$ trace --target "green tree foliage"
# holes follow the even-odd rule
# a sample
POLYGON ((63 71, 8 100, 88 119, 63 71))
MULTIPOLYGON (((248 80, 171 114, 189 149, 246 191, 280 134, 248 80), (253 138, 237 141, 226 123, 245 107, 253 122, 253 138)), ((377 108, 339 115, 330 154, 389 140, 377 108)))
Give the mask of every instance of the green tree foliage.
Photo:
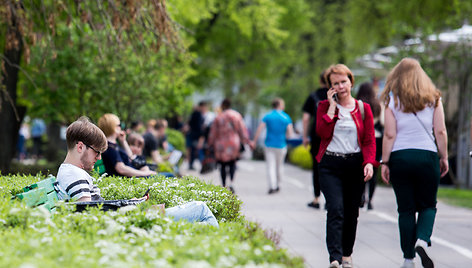
POLYGON ((27 70, 29 75, 35 78, 31 81, 26 79, 21 83, 27 105, 31 107, 30 114, 51 120, 65 123, 73 121, 80 115, 86 115, 96 119, 106 112, 116 113, 126 122, 144 118, 171 115, 181 112, 186 97, 192 92, 184 82, 192 72, 190 66, 190 56, 170 49, 163 48, 157 52, 148 51, 146 55, 137 53, 131 46, 121 48, 101 49, 98 43, 106 41, 106 33, 98 31, 92 31, 88 25, 77 22, 80 27, 63 24, 57 27, 56 44, 62 41, 61 50, 50 50, 48 42, 43 42, 33 47, 33 54, 27 70))
POLYGON ((16 102, 16 88, 9 88, 14 104, 29 106, 31 114, 44 116, 48 119, 67 122, 84 113, 95 119, 103 112, 116 112, 126 121, 180 113, 190 107, 185 98, 195 90, 221 90, 225 96, 231 97, 236 108, 243 112, 255 102, 254 114, 259 113, 259 107, 268 104, 273 97, 280 96, 285 99, 288 113, 295 119, 300 117, 300 107, 309 92, 317 88, 319 73, 330 65, 341 62, 355 69, 357 57, 398 40, 439 31, 447 27, 457 28, 471 15, 472 3, 466 0, 409 1, 367 0, 193 0, 191 4, 186 0, 130 1, 24 1, 0 0, 0 24, 3 29, 13 29, 22 36, 19 40, 11 31, 0 30, 0 47, 4 49, 20 48, 28 67, 19 62, 12 63, 24 68, 20 90, 20 101, 16 102))

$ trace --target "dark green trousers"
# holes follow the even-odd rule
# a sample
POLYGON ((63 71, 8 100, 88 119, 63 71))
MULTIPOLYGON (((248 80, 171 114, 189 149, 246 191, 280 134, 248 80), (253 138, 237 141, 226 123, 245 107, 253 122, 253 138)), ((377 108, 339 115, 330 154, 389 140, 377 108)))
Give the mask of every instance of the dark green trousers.
POLYGON ((396 196, 399 216, 398 220, 399 224, 400 237, 401 247, 405 258, 415 258, 414 246, 418 238, 430 243, 436 213, 437 193, 440 177, 439 157, 436 152, 414 149, 408 149, 392 152, 389 160, 390 176, 390 180, 396 196))

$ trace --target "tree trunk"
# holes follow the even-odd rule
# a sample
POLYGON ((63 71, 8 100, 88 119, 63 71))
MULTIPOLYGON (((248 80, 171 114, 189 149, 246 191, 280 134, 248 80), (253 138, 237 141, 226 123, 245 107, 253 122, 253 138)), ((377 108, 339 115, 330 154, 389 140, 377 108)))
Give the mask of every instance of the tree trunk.
POLYGON ((17 96, 18 68, 20 64, 23 44, 22 42, 21 35, 17 27, 16 18, 12 15, 12 21, 7 30, 7 37, 9 36, 18 40, 18 45, 15 47, 11 45, 5 45, 2 73, 2 82, 0 90, 0 154, 0 172, 3 174, 8 174, 11 160, 14 156, 16 148, 16 144, 18 137, 18 132, 26 111, 26 107, 18 107, 16 104, 17 96))
POLYGON ((61 139, 60 134, 61 129, 61 125, 57 122, 53 122, 48 125, 47 130, 48 141, 46 153, 46 159, 50 162, 56 163, 56 162, 60 161, 65 157, 65 153, 67 148, 65 141, 61 139))
MULTIPOLYGON (((471 70, 472 66, 468 60, 460 63, 459 68, 459 89, 458 114, 457 118, 458 122, 457 137, 457 161, 456 166, 457 170, 456 172, 457 178, 460 182, 461 186, 468 188, 472 188, 472 179, 470 176, 470 159, 469 155, 470 137, 469 131, 470 129, 470 117, 472 110, 472 90, 470 87, 470 83, 472 76, 471 70)), ((468 47, 467 47, 462 58, 465 59, 470 59, 468 47)))

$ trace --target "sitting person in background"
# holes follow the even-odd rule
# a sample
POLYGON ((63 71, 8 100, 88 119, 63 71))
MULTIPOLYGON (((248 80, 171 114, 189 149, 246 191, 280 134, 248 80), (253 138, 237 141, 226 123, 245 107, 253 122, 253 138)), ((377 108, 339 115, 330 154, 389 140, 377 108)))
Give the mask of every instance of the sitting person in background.
POLYGON ((158 142, 159 133, 158 135, 158 125, 156 120, 152 119, 150 120, 149 120, 147 124, 147 128, 146 132, 143 136, 145 142, 143 151, 144 157, 148 158, 150 157, 155 164, 159 164, 159 163, 163 162, 163 160, 159 152, 158 147, 159 143, 158 142))
POLYGON ((160 119, 158 120, 157 121, 156 127, 157 131, 157 136, 158 148, 162 148, 165 153, 172 151, 173 147, 168 143, 167 138, 166 129, 167 131, 168 124, 167 120, 163 119, 160 119))
POLYGON ((132 154, 131 158, 130 156, 131 162, 131 167, 132 165, 135 169, 148 168, 149 170, 149 166, 147 165, 145 157, 142 154, 144 146, 144 139, 140 134, 136 133, 132 133, 127 136, 127 141, 130 147, 132 154))
MULTIPOLYGON (((110 144, 105 135, 97 126, 93 124, 85 117, 81 117, 67 128, 66 134, 67 150, 66 158, 59 168, 57 175, 57 181, 60 190, 58 194, 60 199, 83 202, 94 201, 102 201, 103 199, 100 194, 100 190, 93 182, 92 178, 87 171, 92 171, 95 162, 101 159, 101 154, 107 150, 107 143, 110 144)), ((191 222, 199 222, 218 227, 218 223, 212 212, 204 202, 198 201, 193 201, 181 205, 165 209, 164 213, 177 221, 182 219, 191 222)), ((105 116, 109 119, 112 118, 109 114, 105 116)), ((134 200, 146 199, 146 197, 134 200)), ((160 207, 165 208, 162 203, 160 207)))
POLYGON ((131 164, 130 157, 133 155, 129 146, 126 140, 126 136, 123 130, 121 129, 120 120, 116 115, 108 113, 103 115, 98 121, 98 127, 102 130, 106 137, 108 145, 108 149, 103 154, 103 161, 107 175, 124 176, 130 177, 134 176, 139 177, 154 175, 156 172, 144 167, 140 169, 134 168, 131 164), (117 141, 120 141, 121 146, 118 145, 117 141))
POLYGON ((142 129, 143 131, 144 126, 142 122, 140 121, 132 121, 130 127, 126 129, 126 132, 127 134, 136 133, 142 134, 143 133, 142 129))
MULTIPOLYGON (((143 136, 137 133, 132 133, 128 135, 127 140, 129 146, 132 154, 129 158, 130 163, 129 165, 134 168, 144 171, 148 170, 152 170, 157 171, 158 167, 157 165, 151 163, 147 163, 146 159, 143 154, 143 150, 145 142, 143 136)), ((174 173, 170 172, 158 172, 157 175, 162 175, 168 177, 175 177, 174 173)))

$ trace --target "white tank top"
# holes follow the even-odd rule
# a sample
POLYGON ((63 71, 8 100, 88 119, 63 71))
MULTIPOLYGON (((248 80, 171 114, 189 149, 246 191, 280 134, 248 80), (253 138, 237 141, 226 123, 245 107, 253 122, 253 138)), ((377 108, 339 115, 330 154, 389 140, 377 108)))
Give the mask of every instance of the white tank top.
POLYGON ((346 154, 351 153, 356 153, 361 151, 358 142, 357 128, 353 119, 351 113, 355 108, 349 109, 345 108, 338 104, 337 103, 338 113, 338 119, 336 122, 334 129, 333 137, 327 148, 327 151, 346 154))
POLYGON ((423 110, 416 113, 417 117, 412 113, 405 113, 398 108, 400 107, 395 108, 394 99, 392 95, 388 107, 392 110, 396 121, 396 128, 397 132, 392 151, 395 151, 407 149, 419 149, 437 152, 437 148, 435 143, 432 139, 433 137, 433 117, 435 108, 427 106, 423 110), (422 124, 418 121, 421 120, 422 124))

